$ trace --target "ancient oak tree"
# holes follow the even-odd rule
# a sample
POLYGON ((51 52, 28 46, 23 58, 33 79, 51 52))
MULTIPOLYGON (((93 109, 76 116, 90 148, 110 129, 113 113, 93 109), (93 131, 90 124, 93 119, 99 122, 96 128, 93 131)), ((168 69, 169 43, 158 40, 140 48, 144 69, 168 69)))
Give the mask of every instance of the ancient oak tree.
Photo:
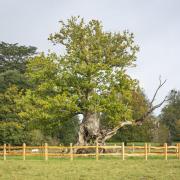
MULTIPOLYGON (((65 50, 63 55, 56 57, 54 62, 56 67, 52 77, 48 77, 44 79, 46 72, 43 77, 37 72, 36 59, 30 63, 29 70, 30 78, 39 78, 38 82, 47 81, 48 78, 51 82, 50 89, 54 91, 50 95, 41 95, 43 101, 48 101, 51 105, 44 107, 54 107, 48 113, 52 112, 59 113, 62 117, 63 115, 74 116, 80 115, 83 117, 80 123, 78 140, 76 144, 84 145, 98 142, 103 144, 106 140, 110 138, 116 133, 118 129, 128 124, 139 124, 155 109, 160 106, 163 102, 153 107, 153 103, 158 91, 163 86, 164 82, 160 84, 146 112, 139 119, 133 119, 132 96, 138 87, 138 83, 127 74, 127 69, 135 65, 136 58, 136 54, 139 50, 138 46, 134 43, 134 38, 133 34, 126 31, 119 33, 104 32, 101 22, 96 20, 92 20, 87 23, 82 19, 78 17, 72 17, 65 22, 61 21, 60 24, 60 28, 58 32, 50 35, 49 39, 55 44, 63 46, 65 50), (56 108, 56 103, 58 104, 56 108)), ((49 73, 50 66, 47 65, 46 69, 49 73)), ((49 59, 42 56, 38 59, 49 59)), ((43 64, 43 60, 37 62, 43 64)), ((51 117, 55 117, 53 113, 51 117)))

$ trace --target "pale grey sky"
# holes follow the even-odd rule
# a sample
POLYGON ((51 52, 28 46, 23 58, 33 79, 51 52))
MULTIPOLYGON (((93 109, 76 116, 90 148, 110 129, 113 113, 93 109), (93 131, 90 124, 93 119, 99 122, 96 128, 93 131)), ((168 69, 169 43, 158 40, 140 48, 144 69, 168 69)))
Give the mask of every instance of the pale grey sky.
POLYGON ((160 74, 163 79, 167 79, 167 82, 165 86, 161 91, 157 99, 157 103, 159 101, 173 88, 180 89, 180 60, 179 56, 180 50, 180 0, 125 0, 56 0, 0 0, 0 41, 3 41, 11 43, 17 43, 27 45, 32 45, 38 47, 39 51, 46 51, 49 49, 57 51, 58 49, 53 47, 52 45, 47 39, 50 33, 56 32, 58 29, 58 21, 68 19, 71 15, 75 16, 79 15, 87 20, 94 18, 102 21, 106 31, 121 31, 127 29, 135 34, 136 41, 140 47, 140 51, 138 55, 137 63, 137 67, 130 71, 133 77, 137 78, 144 89, 149 98, 151 98, 155 89, 158 84, 158 78, 160 74))

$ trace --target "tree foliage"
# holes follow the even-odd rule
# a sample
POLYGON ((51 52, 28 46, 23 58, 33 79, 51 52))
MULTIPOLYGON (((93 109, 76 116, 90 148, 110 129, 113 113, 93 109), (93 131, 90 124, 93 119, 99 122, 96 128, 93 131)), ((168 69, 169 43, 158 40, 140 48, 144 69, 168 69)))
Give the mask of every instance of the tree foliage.
POLYGON ((0 122, 0 144, 2 145, 3 143, 7 143, 16 145, 20 145, 21 143, 21 146, 24 141, 25 143, 26 138, 24 137, 26 137, 25 133, 24 128, 21 123, 15 122, 0 122))
POLYGON ((78 96, 78 100, 77 104, 80 109, 79 113, 84 115, 87 113, 102 112, 106 114, 109 124, 113 125, 118 123, 120 120, 131 119, 131 112, 128 103, 131 98, 131 92, 135 86, 135 82, 126 72, 126 68, 133 66, 136 59, 136 52, 138 51, 138 47, 134 43, 134 35, 126 31, 122 33, 116 33, 104 32, 101 22, 94 20, 89 21, 87 24, 80 18, 73 17, 67 20, 67 23, 60 21, 61 26, 59 31, 53 35, 51 35, 49 39, 56 44, 64 45, 66 51, 65 55, 61 57, 59 68, 59 75, 61 78, 62 86, 67 87, 67 92, 74 96, 78 96))
POLYGON ((77 107, 75 103, 77 97, 68 95, 66 92, 61 89, 64 87, 59 86, 60 82, 58 71, 58 64, 54 63, 57 59, 56 55, 52 54, 46 57, 43 53, 42 55, 37 56, 30 61, 27 67, 26 75, 28 79, 32 86, 32 87, 27 90, 22 98, 17 102, 20 109, 19 116, 22 120, 28 121, 28 129, 31 130, 35 128, 41 130, 44 134, 53 136, 57 130, 59 130, 62 125, 63 121, 71 118, 73 113, 77 111, 77 107))
POLYGON ((18 115, 18 111, 19 113, 18 107, 16 103, 16 101, 20 99, 21 95, 19 91, 18 90, 17 86, 14 85, 10 87, 4 92, 6 93, 0 93, 0 121, 8 122, 9 121, 15 121, 17 122, 19 120, 18 115))

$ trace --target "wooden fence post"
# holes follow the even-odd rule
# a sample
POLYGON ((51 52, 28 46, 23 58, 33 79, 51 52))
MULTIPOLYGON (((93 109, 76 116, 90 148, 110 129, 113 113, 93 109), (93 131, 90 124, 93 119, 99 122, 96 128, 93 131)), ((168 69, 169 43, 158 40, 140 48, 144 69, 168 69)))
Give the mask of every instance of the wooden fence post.
POLYGON ((8 145, 8 153, 10 153, 11 149, 11 145, 9 143, 8 145))
POLYGON ((180 159, 180 142, 178 145, 178 159, 180 159))
POLYGON ((73 160, 73 150, 72 143, 70 143, 70 159, 73 160))
POLYGON ((26 145, 27 144, 23 143, 23 160, 27 159, 26 158, 26 145))
POLYGON ((6 160, 6 144, 4 144, 3 149, 3 159, 6 160))
POLYGON ((44 147, 45 149, 44 148, 45 158, 46 162, 48 159, 48 144, 46 142, 44 147))
POLYGON ((145 154, 145 160, 147 160, 147 144, 146 142, 144 146, 145 154))
POLYGON ((167 160, 167 143, 164 143, 164 152, 165 160, 167 160))
POLYGON ((96 142, 96 160, 99 160, 99 153, 98 142, 96 142))
POLYGON ((151 143, 149 143, 148 146, 148 153, 151 153, 151 143))
POLYGON ((179 146, 177 142, 176 147, 176 157, 178 158, 179 157, 178 154, 178 148, 179 146))
POLYGON ((125 154, 124 142, 122 142, 122 160, 126 159, 125 158, 124 152, 125 154))
POLYGON ((134 153, 135 150, 134 146, 134 142, 132 145, 132 152, 134 153))

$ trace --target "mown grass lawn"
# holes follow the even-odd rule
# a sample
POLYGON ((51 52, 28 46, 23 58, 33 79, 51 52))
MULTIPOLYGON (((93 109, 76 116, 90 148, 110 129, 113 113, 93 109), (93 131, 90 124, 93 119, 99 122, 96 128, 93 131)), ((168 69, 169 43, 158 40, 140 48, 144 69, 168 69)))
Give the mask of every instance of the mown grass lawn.
POLYGON ((35 180, 48 179, 57 180, 55 179, 64 180, 77 180, 86 180, 90 179, 103 180, 111 180, 115 179, 120 180, 120 179, 145 180, 149 179, 176 180, 180 180, 180 160, 172 159, 167 161, 160 159, 152 159, 147 161, 140 159, 130 159, 123 161, 117 158, 111 159, 102 159, 98 161, 91 159, 76 159, 73 161, 66 159, 56 159, 47 161, 39 160, 29 160, 25 161, 19 160, 14 160, 0 161, 0 180, 35 180))

